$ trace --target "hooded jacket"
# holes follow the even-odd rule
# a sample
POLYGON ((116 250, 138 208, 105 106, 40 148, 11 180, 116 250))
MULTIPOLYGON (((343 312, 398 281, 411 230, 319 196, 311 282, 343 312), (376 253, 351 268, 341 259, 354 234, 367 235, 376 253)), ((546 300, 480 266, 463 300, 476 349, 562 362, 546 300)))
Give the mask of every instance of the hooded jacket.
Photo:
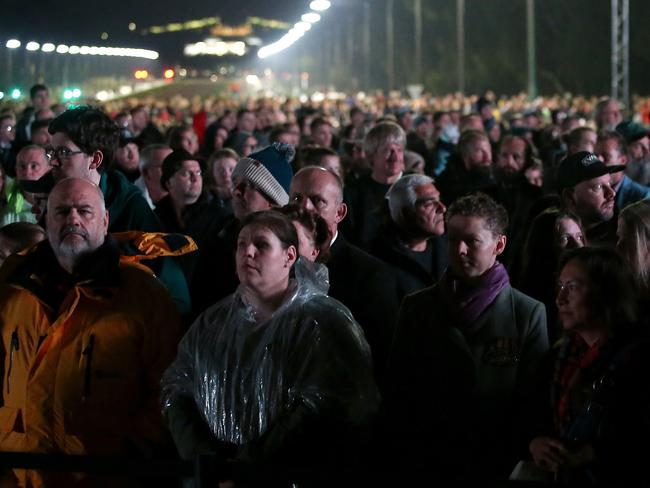
MULTIPOLYGON (((109 235, 103 245, 79 263, 73 276, 60 267, 48 241, 44 241, 8 261, 0 274, 0 328, 2 364, 2 406, 0 410, 0 451, 53 452, 81 455, 124 455, 161 442, 164 432, 157 406, 160 376, 173 359, 180 334, 180 321, 176 306, 167 291, 138 257, 123 255, 117 240, 109 235)), ((16 470, 20 486, 68 486, 73 479, 61 479, 67 475, 16 470)), ((156 240, 140 234, 140 247, 156 240)))

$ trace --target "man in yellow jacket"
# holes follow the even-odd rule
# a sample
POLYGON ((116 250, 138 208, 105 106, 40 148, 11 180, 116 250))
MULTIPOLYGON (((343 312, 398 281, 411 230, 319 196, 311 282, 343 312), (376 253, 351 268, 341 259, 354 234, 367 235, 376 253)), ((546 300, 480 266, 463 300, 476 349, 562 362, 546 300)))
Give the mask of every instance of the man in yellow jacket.
MULTIPOLYGON (((2 378, 2 405, 0 409, 0 451, 79 454, 120 456, 146 451, 165 438, 158 408, 158 391, 161 374, 173 359, 180 334, 180 322, 176 306, 165 288, 145 266, 121 253, 116 239, 107 234, 109 218, 100 189, 90 181, 69 177, 59 182, 49 195, 47 215, 47 239, 3 267, 0 273, 0 323, 2 378)), ((77 483, 88 486, 89 478, 65 473, 15 470, 17 486, 73 486, 77 483)))

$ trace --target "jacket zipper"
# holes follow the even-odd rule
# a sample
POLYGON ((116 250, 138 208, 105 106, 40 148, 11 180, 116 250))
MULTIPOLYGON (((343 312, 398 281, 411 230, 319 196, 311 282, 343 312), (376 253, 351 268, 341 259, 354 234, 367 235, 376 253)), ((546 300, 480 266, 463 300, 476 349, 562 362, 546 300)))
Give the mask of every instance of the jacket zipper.
POLYGON ((88 342, 85 348, 82 353, 85 357, 84 384, 83 382, 83 395, 82 400, 85 401, 90 393, 90 389, 92 366, 92 356, 94 348, 94 334, 90 334, 89 337, 88 342))
POLYGON ((11 393, 10 392, 10 381, 13 363, 14 352, 19 350, 20 347, 17 330, 16 328, 12 333, 11 337, 10 348, 10 357, 8 369, 7 374, 7 394, 11 393))

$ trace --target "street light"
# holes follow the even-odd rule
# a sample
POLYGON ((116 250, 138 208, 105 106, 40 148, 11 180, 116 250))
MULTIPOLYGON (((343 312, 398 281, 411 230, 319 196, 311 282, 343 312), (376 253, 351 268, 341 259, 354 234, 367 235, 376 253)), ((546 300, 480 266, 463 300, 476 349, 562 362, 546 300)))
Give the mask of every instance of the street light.
POLYGON ((329 9, 331 5, 331 2, 327 0, 315 0, 310 3, 310 9, 316 11, 323 11, 329 9))
POLYGON ((15 39, 11 39, 6 42, 6 48, 13 49, 19 48, 21 46, 21 42, 19 40, 15 39))
POLYGON ((304 14, 300 17, 303 22, 307 22, 312 24, 318 22, 321 18, 319 14, 312 12, 304 14))
POLYGON ((36 51, 40 49, 40 44, 37 42, 31 41, 29 42, 28 42, 26 46, 26 50, 31 51, 36 51))

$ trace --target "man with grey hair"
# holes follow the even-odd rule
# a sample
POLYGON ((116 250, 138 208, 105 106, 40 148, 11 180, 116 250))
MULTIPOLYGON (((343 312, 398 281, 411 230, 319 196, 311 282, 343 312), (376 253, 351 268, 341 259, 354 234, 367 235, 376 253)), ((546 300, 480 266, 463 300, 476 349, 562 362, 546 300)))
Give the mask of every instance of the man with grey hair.
POLYGON ((392 122, 381 122, 373 127, 364 138, 364 148, 366 156, 370 163, 371 171, 370 175, 364 176, 348 184, 345 189, 345 201, 348 207, 348 215, 343 233, 353 242, 362 247, 366 247, 377 235, 381 222, 381 211, 384 204, 386 193, 392 184, 400 178, 404 170, 404 152, 406 144, 406 136, 404 130, 398 125, 392 122))
POLYGON ((134 183, 142 192, 149 206, 153 209, 168 193, 162 186, 161 182, 162 170, 162 161, 173 151, 168 145, 156 143, 146 146, 140 153, 140 176, 134 183))
POLYGON ((432 178, 422 175, 406 175, 395 182, 390 188, 387 194, 390 221, 383 226, 380 233, 370 246, 370 252, 391 266, 396 274, 399 297, 400 301, 406 295, 435 284, 443 274, 448 262, 444 218, 446 208, 440 199, 440 194, 435 186, 432 178))
MULTIPOLYGON (((107 234, 109 218, 102 193, 97 185, 83 178, 66 178, 57 183, 49 195, 47 217, 47 239, 20 255, 14 255, 1 267, 0 288, 0 339, 3 345, 0 359, 5 366, 2 375, 2 405, 6 412, 15 412, 13 417, 3 416, 1 422, 0 451, 10 451, 83 455, 125 456, 164 446, 165 434, 158 405, 159 384, 162 373, 174 357, 181 331, 178 311, 170 295, 150 270, 134 261, 132 256, 122 254, 115 238, 107 234)), ((79 475, 17 470, 14 475, 19 486, 69 486, 80 484, 79 475)), ((98 481, 87 477, 81 484, 95 487, 98 481)), ((109 484, 130 485, 132 480, 112 480, 109 484)))

